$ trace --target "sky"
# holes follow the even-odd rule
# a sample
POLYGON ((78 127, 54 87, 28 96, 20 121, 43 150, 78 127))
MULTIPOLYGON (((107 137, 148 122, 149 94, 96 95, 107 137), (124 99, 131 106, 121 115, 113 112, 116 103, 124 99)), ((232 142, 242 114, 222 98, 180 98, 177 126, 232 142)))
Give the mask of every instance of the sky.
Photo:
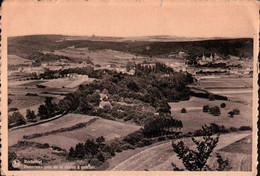
POLYGON ((66 0, 41 2, 31 1, 22 2, 14 1, 4 1, 2 14, 3 26, 3 31, 9 36, 31 35, 38 34, 52 34, 77 35, 116 36, 120 37, 141 36, 166 35, 185 37, 229 37, 233 38, 240 37, 252 37, 258 28, 258 6, 253 2, 215 2, 217 1, 205 2, 191 1, 187 3, 176 1, 165 0, 161 7, 161 0, 155 1, 126 0, 122 1, 116 0, 90 1, 70 1, 66 0))

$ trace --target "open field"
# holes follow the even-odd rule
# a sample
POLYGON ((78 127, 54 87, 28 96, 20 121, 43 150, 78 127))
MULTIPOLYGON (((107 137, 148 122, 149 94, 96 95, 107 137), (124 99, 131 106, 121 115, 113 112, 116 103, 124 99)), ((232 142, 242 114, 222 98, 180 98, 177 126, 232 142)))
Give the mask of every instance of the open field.
POLYGON ((79 83, 82 83, 83 80, 64 81, 60 81, 65 85, 70 85, 70 87, 66 87, 64 88, 56 86, 59 85, 52 81, 57 81, 55 80, 51 80, 52 82, 53 87, 39 88, 38 89, 36 85, 41 84, 48 83, 48 80, 30 80, 22 81, 10 80, 8 83, 8 97, 12 100, 8 107, 11 108, 17 108, 21 114, 25 116, 26 114, 26 109, 30 109, 35 111, 37 114, 39 105, 43 104, 45 99, 45 97, 51 97, 54 99, 51 101, 58 103, 58 101, 64 97, 64 94, 75 91, 79 83), (36 94, 38 95, 36 96, 26 96, 27 93, 36 94))
POLYGON ((168 103, 171 107, 172 115, 177 119, 181 120, 183 124, 183 128, 182 131, 185 132, 191 132, 195 130, 200 129, 202 125, 207 124, 215 123, 219 125, 223 125, 228 128, 231 127, 236 127, 238 128, 243 125, 244 126, 252 126, 252 108, 251 106, 229 101, 224 101, 220 100, 210 101, 207 99, 199 98, 195 97, 191 97, 190 100, 186 101, 182 101, 174 103, 168 103), (209 105, 210 107, 215 106, 220 106, 223 101, 226 105, 227 106, 224 108, 220 108, 221 112, 222 113, 218 116, 214 116, 206 112, 202 112, 204 104, 205 105, 209 105), (240 114, 236 115, 232 118, 229 117, 228 112, 236 108, 240 110, 240 114), (181 113, 181 108, 186 108, 187 112, 188 113, 181 113))
MULTIPOLYGON (((68 150, 72 145, 73 147, 80 142, 84 142, 88 139, 95 139, 100 136, 104 136, 107 142, 108 141, 113 139, 122 137, 139 129, 140 127, 135 125, 118 122, 100 118, 88 127, 79 129, 67 132, 63 132, 56 134, 45 136, 44 137, 34 138, 28 141, 44 143, 48 143, 68 150)), ((82 122, 86 122, 92 119, 97 117, 91 116, 75 114, 68 114, 58 119, 48 122, 34 126, 16 130, 12 131, 9 131, 9 146, 10 146, 16 143, 20 140, 24 140, 23 137, 25 135, 31 135, 37 133, 41 133, 59 129, 62 128, 66 128, 82 122)))
MULTIPOLYGON (((125 151, 121 153, 116 154, 116 156, 109 161, 109 166, 108 170, 119 171, 144 171, 144 169, 148 169, 152 171, 168 171, 172 170, 171 162, 174 162, 178 166, 183 167, 182 163, 177 157, 173 150, 171 145, 171 141, 166 141, 159 144, 159 143, 146 147, 142 148, 142 150, 137 150, 125 151), (123 157, 125 156, 124 152, 128 152, 127 157, 123 157)), ((215 150, 216 151, 250 135, 250 132, 240 132, 238 133, 234 133, 224 134, 220 136, 219 142, 215 150)), ((189 137, 182 139, 187 146, 194 148, 195 146, 189 137)), ((234 167, 235 171, 239 165, 235 165, 238 163, 232 160, 230 163, 231 167, 234 167)), ((241 166, 239 169, 246 168, 241 166)))
POLYGON ((119 64, 124 63, 131 60, 134 56, 135 57, 137 56, 128 53, 117 51, 109 49, 100 50, 96 51, 91 51, 87 49, 89 48, 73 48, 67 47, 69 48, 59 49, 61 50, 56 50, 53 52, 47 52, 47 51, 44 53, 50 53, 58 55, 72 57, 72 58, 76 58, 84 60, 89 57, 94 64, 98 64, 102 66, 115 62, 119 64))
POLYGON ((202 79, 199 81, 199 85, 205 89, 214 88, 216 89, 216 87, 223 88, 247 88, 252 87, 253 82, 253 78, 232 78, 223 77, 219 78, 203 79, 202 79))
POLYGON ((47 81, 41 84, 42 85, 53 88, 75 88, 84 83, 85 84, 93 81, 94 80, 93 78, 89 78, 86 76, 81 76, 83 77, 75 78, 61 78, 57 79, 45 80, 47 81))
POLYGON ((241 78, 235 77, 215 77, 217 78, 211 77, 213 78, 208 78, 202 79, 200 80, 198 85, 194 86, 200 88, 208 90, 208 91, 213 93, 222 95, 227 96, 230 100, 239 102, 244 103, 250 105, 252 105, 252 103, 253 87, 252 89, 253 82, 253 78, 245 78, 239 77, 241 78))
POLYGON ((28 59, 25 59, 15 55, 8 55, 8 65, 13 65, 24 64, 29 62, 33 62, 28 59))
POLYGON ((75 145, 81 142, 83 143, 88 139, 95 139, 98 137, 103 136, 107 142, 108 141, 109 141, 116 138, 120 138, 137 130, 140 128, 139 126, 108 120, 100 118, 93 123, 91 125, 84 128, 78 129, 72 131, 55 134, 38 138, 31 139, 30 141, 45 143, 49 143, 49 144, 58 146, 67 150, 71 147, 75 147, 75 145))

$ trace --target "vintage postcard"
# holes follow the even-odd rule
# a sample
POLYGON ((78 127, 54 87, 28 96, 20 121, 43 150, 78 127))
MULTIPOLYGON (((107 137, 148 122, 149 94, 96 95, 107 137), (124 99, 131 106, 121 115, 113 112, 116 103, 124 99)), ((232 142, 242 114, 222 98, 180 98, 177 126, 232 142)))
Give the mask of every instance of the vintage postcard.
POLYGON ((7 0, 2 4, 1 69, 1 174, 6 175, 116 175, 241 175, 251 176, 257 175, 257 115, 258 88, 257 80, 259 17, 258 5, 256 1, 221 1, 135 0, 73 0, 7 0))

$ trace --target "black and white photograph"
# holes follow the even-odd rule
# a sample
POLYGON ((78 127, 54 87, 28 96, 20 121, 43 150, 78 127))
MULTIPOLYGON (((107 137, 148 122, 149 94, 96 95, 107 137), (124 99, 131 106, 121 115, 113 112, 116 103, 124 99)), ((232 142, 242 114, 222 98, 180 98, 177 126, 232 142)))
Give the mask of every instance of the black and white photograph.
POLYGON ((166 174, 183 173, 190 171, 218 171, 222 173, 242 172, 249 176, 256 171, 256 101, 257 94, 256 59, 255 50, 258 34, 258 15, 258 7, 254 2, 228 3, 205 2, 175 3, 171 1, 157 1, 153 3, 146 1, 101 1, 97 3, 90 1, 64 2, 33 1, 27 4, 14 1, 3 4, 3 19, 10 20, 4 24, 3 32, 6 43, 6 58, 2 58, 2 65, 8 71, 1 77, 7 81, 6 89, 2 89, 2 94, 6 93, 1 106, 2 135, 6 134, 7 162, 7 171, 17 174, 21 171, 68 171, 81 171, 86 174, 90 171, 139 171, 172 171, 166 174))

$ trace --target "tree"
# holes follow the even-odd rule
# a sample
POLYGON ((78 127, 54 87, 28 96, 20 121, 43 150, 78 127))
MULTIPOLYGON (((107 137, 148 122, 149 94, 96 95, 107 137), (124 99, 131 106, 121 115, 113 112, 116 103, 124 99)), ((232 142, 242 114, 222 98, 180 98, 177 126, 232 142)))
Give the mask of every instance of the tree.
POLYGON ((215 99, 215 98, 214 94, 210 94, 209 97, 209 101, 214 101, 215 99))
POLYGON ((26 112, 26 117, 29 122, 35 122, 36 118, 36 116, 35 112, 30 110, 31 109, 27 109, 26 112))
POLYGON ((181 113, 186 113, 188 111, 184 108, 182 108, 181 111, 181 113))
POLYGON ((69 152, 68 156, 72 158, 75 158, 75 151, 73 147, 71 147, 69 151, 69 152))
POLYGON ((17 160, 17 154, 14 152, 12 152, 8 151, 8 170, 21 170, 18 168, 14 168, 13 166, 13 162, 16 158, 17 160))
POLYGON ((209 105, 204 105, 203 108, 203 112, 208 112, 209 110, 209 105))
POLYGON ((8 98, 8 105, 11 104, 12 100, 13 99, 8 98))
POLYGON ((104 162, 105 158, 102 152, 98 152, 97 155, 97 159, 102 162, 104 162))
POLYGON ((233 109, 234 115, 239 115, 240 114, 240 110, 236 109, 233 109))
POLYGON ((230 118, 231 116, 233 119, 234 115, 234 113, 235 112, 232 111, 228 112, 230 118))
POLYGON ((127 85, 127 88, 136 92, 140 90, 138 89, 140 89, 136 83, 136 82, 131 80, 127 85))
POLYGON ((220 154, 218 153, 216 153, 217 160, 218 164, 218 168, 216 170, 218 171, 231 170, 231 166, 230 168, 228 160, 224 160, 220 154))
POLYGON ((25 118, 24 117, 20 112, 16 111, 10 116, 9 116, 8 120, 8 124, 15 124, 15 126, 20 125, 26 124, 25 118))
POLYGON ((101 136, 97 138, 96 141, 98 144, 99 145, 103 143, 104 141, 105 143, 105 140, 103 136, 101 136))
POLYGON ((89 140, 89 138, 85 143, 84 148, 85 146, 85 151, 86 155, 92 155, 93 156, 97 154, 98 152, 98 146, 93 140, 89 140))
POLYGON ((226 104, 225 103, 221 103, 220 107, 223 108, 227 107, 226 106, 226 104))
MULTIPOLYGON (((181 159, 183 164, 187 170, 192 171, 200 171, 213 170, 206 164, 214 149, 217 145, 219 139, 219 135, 218 133, 216 137, 212 137, 213 133, 212 129, 209 127, 205 125, 206 126, 202 126, 202 133, 203 135, 202 140, 195 139, 193 136, 192 140, 196 145, 196 150, 193 150, 186 146, 185 146, 183 141, 179 141, 176 145, 173 141, 172 146, 175 153, 177 153, 178 158, 181 159)), ((223 160, 222 158, 217 161, 219 166, 218 169, 225 170, 228 166, 228 162, 223 160)), ((172 162, 173 170, 177 171, 184 170, 180 168, 179 168, 173 163, 172 162)))
POLYGON ((40 105, 38 109, 38 114, 41 120, 43 119, 47 119, 51 117, 49 112, 46 106, 44 105, 40 105))
POLYGON ((215 116, 219 116, 221 114, 220 109, 218 106, 214 106, 214 107, 209 108, 210 114, 214 115, 215 116))

